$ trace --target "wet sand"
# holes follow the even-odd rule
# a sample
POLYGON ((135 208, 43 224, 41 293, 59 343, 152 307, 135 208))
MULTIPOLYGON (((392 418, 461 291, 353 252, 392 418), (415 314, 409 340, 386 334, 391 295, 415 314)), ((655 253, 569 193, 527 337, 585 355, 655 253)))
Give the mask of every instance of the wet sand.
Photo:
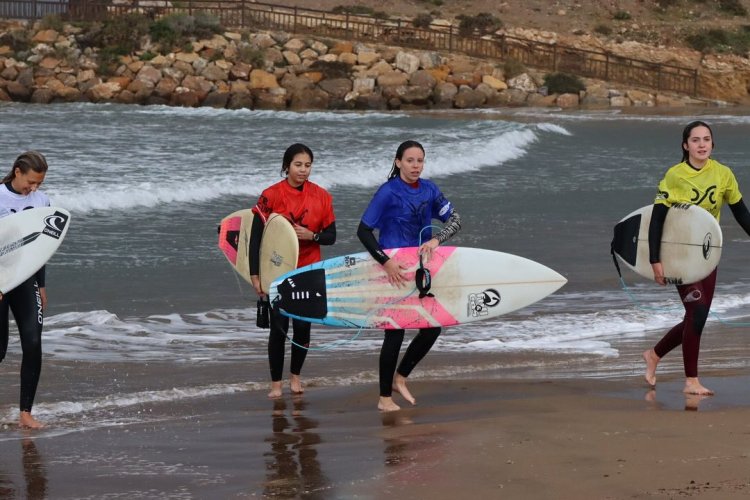
POLYGON ((472 380, 414 380, 410 385, 419 405, 388 414, 375 412, 376 388, 367 384, 338 387, 310 387, 303 396, 291 396, 286 387, 284 397, 271 402, 262 389, 240 390, 210 397, 138 404, 115 410, 109 420, 99 415, 94 426, 88 421, 52 425, 44 433, 22 432, 5 422, 0 437, 0 498, 362 498, 599 498, 745 498, 750 492, 750 396, 748 372, 705 371, 702 379, 718 396, 699 400, 682 396, 682 378, 677 374, 662 375, 657 390, 652 392, 636 376, 613 380, 472 380))

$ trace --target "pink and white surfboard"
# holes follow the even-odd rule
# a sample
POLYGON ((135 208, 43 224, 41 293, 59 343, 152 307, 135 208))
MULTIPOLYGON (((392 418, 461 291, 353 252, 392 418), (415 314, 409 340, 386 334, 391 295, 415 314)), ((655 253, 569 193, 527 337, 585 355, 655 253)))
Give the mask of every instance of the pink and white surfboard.
POLYGON ((407 269, 407 274, 412 281, 408 287, 396 288, 389 283, 382 267, 366 252, 333 258, 298 269, 283 276, 271 284, 269 296, 272 304, 280 309, 284 315, 326 325, 384 329, 419 328, 460 324, 491 318, 522 308, 538 301, 562 287, 567 281, 563 276, 546 266, 519 256, 485 249, 444 246, 436 250, 431 261, 423 265, 431 274, 429 294, 422 296, 416 285, 416 273, 420 265, 416 247, 386 250, 390 257, 407 269))

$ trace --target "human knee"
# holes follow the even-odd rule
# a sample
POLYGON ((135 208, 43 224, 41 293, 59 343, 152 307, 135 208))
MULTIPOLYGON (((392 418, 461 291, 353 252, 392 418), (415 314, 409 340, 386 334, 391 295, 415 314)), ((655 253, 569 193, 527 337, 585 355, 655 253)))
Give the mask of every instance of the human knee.
POLYGON ((709 313, 709 307, 702 304, 700 304, 695 307, 693 314, 693 327, 696 333, 700 335, 704 327, 708 317, 709 313))

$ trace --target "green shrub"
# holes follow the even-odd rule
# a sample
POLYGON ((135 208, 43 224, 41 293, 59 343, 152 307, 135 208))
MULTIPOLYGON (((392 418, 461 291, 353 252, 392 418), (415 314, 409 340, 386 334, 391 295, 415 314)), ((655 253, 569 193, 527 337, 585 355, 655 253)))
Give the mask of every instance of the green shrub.
POLYGON ((502 27, 502 21, 493 15, 486 13, 481 13, 474 16, 458 15, 459 24, 458 31, 461 36, 470 36, 476 34, 481 36, 496 31, 502 27))
POLYGON ((748 16, 748 11, 742 4, 739 0, 719 0, 719 9, 732 15, 739 16, 748 16))
POLYGON ((312 70, 319 71, 323 74, 325 79, 349 78, 351 73, 352 67, 350 65, 340 61, 328 61, 316 60, 310 67, 312 70))
POLYGON ((237 57, 239 61, 250 65, 255 68, 262 68, 265 64, 265 55, 263 51, 250 45, 244 45, 238 49, 238 53, 237 57))
POLYGON ((622 10, 615 12, 614 16, 613 14, 613 19, 616 20, 623 21, 632 19, 632 17, 630 13, 626 11, 620 11, 622 10))
POLYGON ((348 14, 372 16, 376 12, 372 8, 365 6, 345 6, 341 5, 334 8, 330 11, 335 14, 348 14))
POLYGON ((142 61, 149 61, 155 58, 157 54, 153 52, 149 51, 146 51, 141 54, 140 59, 142 61))
POLYGON ((721 29, 711 29, 698 32, 687 36, 685 41, 693 48, 704 53, 731 53, 743 56, 747 54, 750 49, 750 28, 746 26, 734 32, 721 29))
POLYGON ((64 25, 62 18, 57 14, 48 14, 40 20, 39 26, 42 30, 46 30, 51 29, 57 31, 58 33, 63 31, 64 25))
POLYGON ((544 83, 548 90, 549 95, 550 94, 578 93, 586 88, 583 82, 577 76, 564 73, 552 73, 545 76, 544 83))
POLYGON ((612 29, 609 25, 599 24, 594 28, 594 32, 605 36, 608 36, 612 34, 612 29))
POLYGON ((182 13, 168 15, 156 21, 151 25, 149 30, 152 40, 166 48, 172 48, 180 46, 184 46, 189 43, 191 38, 201 39, 206 38, 210 38, 215 34, 223 32, 224 30, 217 18, 203 12, 198 12, 193 16, 182 13))
POLYGON ((17 31, 4 32, 6 33, 0 32, 0 46, 5 45, 9 46, 14 53, 22 53, 28 51, 31 47, 31 41, 30 32, 26 30, 15 30, 17 31))
POLYGON ((430 14, 420 14, 414 18, 412 22, 414 27, 427 29, 430 28, 433 18, 430 14))
POLYGON ((100 49, 97 58, 99 68, 98 71, 100 75, 107 76, 113 75, 120 63, 120 57, 129 53, 124 51, 120 46, 108 46, 100 49))
POLYGON ((518 59, 510 58, 505 60, 503 66, 503 73, 506 80, 517 76, 525 72, 526 70, 525 66, 518 59))
POLYGON ((151 20, 144 15, 131 13, 108 19, 101 23, 93 23, 87 32, 83 33, 78 39, 80 48, 93 47, 105 48, 110 52, 122 55, 133 53, 140 47, 141 38, 148 33, 151 20))

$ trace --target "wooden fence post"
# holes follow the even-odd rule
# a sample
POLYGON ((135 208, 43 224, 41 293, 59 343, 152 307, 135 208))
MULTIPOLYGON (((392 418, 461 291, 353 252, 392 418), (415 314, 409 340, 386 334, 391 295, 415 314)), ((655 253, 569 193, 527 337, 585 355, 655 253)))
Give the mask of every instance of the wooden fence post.
POLYGON ((557 71, 557 44, 554 44, 553 49, 552 71, 555 72, 557 71))
POLYGON ((449 27, 449 39, 448 48, 449 52, 452 52, 453 50, 453 27, 452 23, 449 27))
POLYGON ((193 11, 193 4, 192 0, 189 0, 189 6, 188 11, 189 9, 189 15, 191 15, 192 17, 193 11))
POLYGON ((605 52, 605 71, 604 80, 608 80, 609 76, 610 56, 609 52, 605 52))
POLYGON ((240 22, 242 27, 246 29, 246 24, 245 11, 246 7, 245 4, 245 0, 241 0, 241 18, 240 22))

